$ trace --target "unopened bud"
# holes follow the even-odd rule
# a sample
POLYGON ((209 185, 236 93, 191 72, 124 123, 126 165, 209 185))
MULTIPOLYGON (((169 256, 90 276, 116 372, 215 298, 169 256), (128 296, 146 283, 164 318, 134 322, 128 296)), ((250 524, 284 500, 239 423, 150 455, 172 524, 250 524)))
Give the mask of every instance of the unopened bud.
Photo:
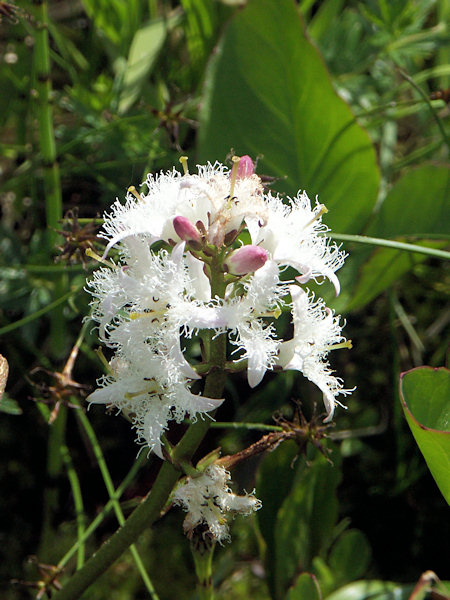
POLYGON ((173 220, 173 225, 176 233, 183 241, 201 243, 201 236, 196 226, 191 223, 186 217, 180 216, 176 216, 173 220))
POLYGON ((249 155, 245 155, 240 158, 237 170, 237 179, 247 178, 254 174, 254 165, 252 160, 249 155))
POLYGON ((236 275, 243 275, 254 272, 265 264, 268 256, 266 250, 258 246, 252 245, 246 245, 232 252, 225 262, 225 264, 229 272, 236 275))

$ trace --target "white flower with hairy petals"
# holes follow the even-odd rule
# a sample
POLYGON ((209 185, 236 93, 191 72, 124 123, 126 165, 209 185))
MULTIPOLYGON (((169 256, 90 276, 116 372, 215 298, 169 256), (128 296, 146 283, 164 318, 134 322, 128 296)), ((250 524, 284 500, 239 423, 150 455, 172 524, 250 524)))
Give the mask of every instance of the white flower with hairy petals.
POLYGON ((277 363, 286 370, 293 369, 302 372, 305 377, 319 387, 323 394, 327 415, 325 422, 331 421, 336 404, 341 404, 335 399, 339 394, 348 395, 352 390, 344 389, 341 380, 333 375, 326 358, 330 350, 336 347, 350 347, 341 333, 342 327, 339 322, 339 317, 335 317, 330 309, 326 308, 324 302, 320 299, 315 301, 313 295, 309 295, 298 286, 292 285, 289 288, 293 304, 293 313, 294 335, 292 340, 286 341, 281 344, 277 363))
POLYGON ((187 174, 183 175, 174 169, 166 173, 161 173, 157 176, 149 174, 146 182, 148 193, 137 197, 129 192, 125 205, 118 200, 113 204, 111 213, 105 216, 104 232, 99 235, 108 240, 105 256, 114 245, 130 236, 145 235, 150 244, 158 240, 171 241, 181 241, 173 225, 174 217, 186 217, 192 224, 202 223, 208 233, 207 238, 209 242, 218 245, 222 243, 225 235, 234 230, 238 230, 247 213, 253 213, 255 204, 260 202, 262 187, 260 178, 255 175, 235 180, 234 196, 239 199, 239 204, 230 198, 230 169, 219 163, 198 167, 198 174, 187 174))
MULTIPOLYGON (((160 436, 167 428, 169 420, 180 422, 188 415, 194 420, 198 414, 203 414, 216 409, 224 401, 193 394, 188 388, 189 376, 184 376, 180 367, 176 360, 172 360, 169 354, 155 353, 148 344, 136 342, 120 352, 111 363, 112 374, 98 380, 100 387, 87 398, 88 402, 95 404, 105 404, 122 412, 130 418, 136 431, 138 443, 148 445, 159 457, 163 458, 160 436)), ((193 370, 193 374, 198 377, 193 370)))
POLYGON ((190 536, 195 528, 201 525, 206 525, 213 538, 220 542, 229 541, 230 537, 227 522, 226 513, 249 515, 254 511, 258 510, 262 505, 261 501, 252 494, 247 494, 243 496, 239 496, 233 493, 229 486, 231 478, 230 473, 220 466, 213 464, 206 469, 204 473, 195 478, 188 477, 175 491, 173 497, 174 503, 183 507, 187 512, 183 525, 186 534, 190 536))
POLYGON ((270 252, 273 260, 280 266, 291 266, 301 274, 297 279, 301 284, 321 276, 328 278, 333 283, 337 296, 340 290, 339 282, 334 272, 344 264, 345 255, 336 244, 331 242, 323 235, 328 229, 321 221, 321 216, 325 208, 317 202, 314 208, 311 207, 311 201, 304 191, 298 194, 296 198, 290 199, 288 204, 284 203, 279 197, 275 197, 270 194, 265 198, 265 210, 260 213, 259 220, 254 218, 246 220, 253 244, 257 244, 270 252))
MULTIPOLYGON (((102 237, 107 240, 104 257, 116 246, 119 256, 94 273, 87 286, 93 297, 92 318, 98 322, 100 338, 115 354, 111 362, 113 372, 99 381, 100 387, 87 399, 93 403, 104 403, 126 413, 133 422, 139 442, 147 445, 162 457, 161 436, 172 420, 178 421, 214 410, 222 401, 196 395, 189 390, 192 382, 200 377, 184 355, 182 338, 191 338, 203 330, 211 330, 215 336, 228 336, 233 350, 226 358, 247 369, 248 384, 253 388, 261 382, 266 372, 276 366, 299 371, 323 391, 328 421, 332 418, 338 395, 350 394, 330 369, 326 358, 330 349, 345 345, 339 322, 320 300, 316 301, 299 287, 312 279, 319 283, 327 277, 339 293, 339 283, 335 272, 343 265, 345 253, 324 235, 329 229, 321 222, 325 209, 316 201, 314 206, 304 191, 286 202, 281 197, 266 193, 249 157, 243 157, 230 169, 219 163, 198 166, 197 173, 181 173, 175 170, 146 178, 148 193, 141 195, 132 187, 125 203, 115 202, 110 213, 105 215, 102 237), (273 321, 287 308, 293 308, 294 338, 288 341, 279 340, 273 321), (282 280, 280 274, 287 267, 294 269, 297 285, 282 280), (292 306, 285 301, 290 291, 292 306)), ((199 372, 207 371, 210 358, 206 350, 199 372)))

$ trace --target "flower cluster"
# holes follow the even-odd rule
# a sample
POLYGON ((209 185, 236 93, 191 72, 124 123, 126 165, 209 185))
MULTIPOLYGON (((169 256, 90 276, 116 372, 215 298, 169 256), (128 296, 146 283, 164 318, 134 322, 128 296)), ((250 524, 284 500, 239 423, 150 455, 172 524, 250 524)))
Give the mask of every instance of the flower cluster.
POLYGON ((346 255, 325 236, 327 229, 321 220, 326 209, 317 202, 312 203, 304 191, 286 202, 276 195, 265 193, 249 157, 241 157, 229 169, 221 164, 199 166, 196 174, 190 174, 184 160, 184 174, 175 170, 147 178, 148 193, 142 196, 132 187, 125 203, 115 202, 110 213, 105 215, 102 236, 108 242, 102 259, 106 266, 99 269, 88 284, 93 297, 93 318, 98 321, 101 340, 114 351, 109 373, 100 380, 99 387, 87 400, 116 407, 132 420, 139 442, 148 445, 158 456, 163 457, 161 437, 171 420, 181 421, 187 415, 192 419, 215 410, 223 401, 193 393, 190 385, 201 376, 184 356, 181 340, 206 331, 215 335, 228 335, 233 348, 231 359, 246 369, 249 386, 259 385, 267 370, 275 368, 299 370, 323 392, 328 421, 332 418, 338 396, 350 393, 330 369, 327 358, 330 349, 348 345, 341 333, 340 319, 302 286, 311 280, 318 281, 327 278, 339 293, 339 283, 335 273, 342 265, 346 255), (292 311, 293 339, 278 339, 273 321, 284 310, 292 311), (295 277, 287 282, 281 276, 289 266, 295 277), (115 263, 108 256, 114 246, 120 254, 115 263))
POLYGON ((221 542, 229 539, 229 532, 225 513, 248 515, 262 507, 261 501, 252 494, 241 496, 235 495, 229 487, 230 475, 223 467, 213 464, 207 468, 203 474, 195 478, 188 477, 184 483, 177 488, 173 495, 174 504, 182 506, 187 512, 183 525, 186 535, 191 537, 196 527, 206 525, 214 540, 221 542))

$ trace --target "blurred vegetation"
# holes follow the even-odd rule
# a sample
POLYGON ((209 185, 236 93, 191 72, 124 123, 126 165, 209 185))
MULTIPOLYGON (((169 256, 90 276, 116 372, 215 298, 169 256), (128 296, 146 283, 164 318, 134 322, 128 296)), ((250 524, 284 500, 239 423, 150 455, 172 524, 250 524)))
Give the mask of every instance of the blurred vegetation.
MULTIPOLYGON (((104 366, 96 353, 96 332, 85 325, 75 366, 62 383, 61 374, 90 307, 83 283, 96 263, 85 255, 86 248, 102 248, 95 236, 100 215, 131 185, 139 186, 148 172, 171 169, 182 153, 195 160, 225 161, 231 150, 258 158, 258 173, 273 178, 272 188, 291 195, 303 186, 331 209, 328 222, 337 234, 366 234, 445 249, 449 235, 448 129, 450 73, 449 31, 450 7, 446 0, 240 0, 127 0, 26 0, 19 3, 0 2, 0 213, 0 352, 9 361, 9 380, 0 407, 0 443, 3 465, 0 475, 0 577, 3 599, 18 600, 33 597, 38 591, 22 583, 41 579, 35 561, 55 565, 76 540, 78 528, 92 521, 109 499, 94 456, 95 445, 73 406, 83 389, 93 387, 104 366), (83 495, 77 508, 73 499, 77 480, 83 495)), ((368 578, 380 598, 407 597, 422 573, 430 568, 442 579, 448 579, 448 510, 406 425, 398 397, 398 374, 417 365, 445 366, 448 352, 450 270, 443 259, 344 242, 351 256, 341 274, 342 296, 333 304, 347 319, 346 335, 353 340, 354 350, 336 356, 333 365, 349 387, 357 386, 346 411, 338 411, 333 449, 334 468, 310 451, 291 465, 296 451, 287 444, 255 464, 241 465, 234 478, 242 488, 252 489, 259 465, 257 493, 265 506, 252 523, 237 518, 232 528, 233 542, 215 552, 216 598, 315 598, 308 579, 294 580, 304 570, 317 576, 325 597, 357 579, 368 578), (394 581, 407 587, 382 586, 382 581, 394 581), (327 484, 327 497, 320 500, 320 486, 327 484)), ((173 510, 141 537, 137 547, 161 600, 196 597, 193 567, 181 526, 183 515, 173 510)), ((269 423, 276 410, 291 418, 295 408, 291 400, 301 398, 303 413, 312 419, 318 397, 315 390, 291 373, 266 376, 263 386, 251 394, 243 379, 230 380, 227 400, 217 418, 221 421, 269 423)), ((117 488, 135 462, 136 448, 128 423, 93 409, 87 413, 117 488)), ((89 600, 149 598, 129 551, 89 590, 89 600)), ((216 428, 210 432, 204 451, 221 446, 224 453, 236 452, 260 437, 254 430, 216 428)), ((120 501, 125 515, 150 488, 160 462, 151 456, 128 485, 120 501)), ((88 557, 118 526, 110 511, 86 544, 88 557)), ((69 573, 84 560, 79 551, 65 569, 69 573)), ((332 297, 324 285, 319 294, 332 297)))

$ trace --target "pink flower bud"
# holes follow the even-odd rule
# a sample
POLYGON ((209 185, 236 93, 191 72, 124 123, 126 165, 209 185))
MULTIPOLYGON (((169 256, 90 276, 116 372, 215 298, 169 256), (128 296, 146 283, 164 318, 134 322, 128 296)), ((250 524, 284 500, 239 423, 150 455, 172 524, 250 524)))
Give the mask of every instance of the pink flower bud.
POLYGON ((255 271, 264 265, 268 256, 266 250, 254 245, 246 245, 232 252, 225 262, 225 264, 229 272, 236 275, 244 275, 255 271))
POLYGON ((241 179, 250 177, 254 172, 254 165, 252 160, 249 155, 245 155, 240 158, 237 170, 237 179, 241 179))
POLYGON ((184 241, 189 242, 201 242, 201 236, 197 228, 186 217, 180 216, 176 216, 173 220, 173 224, 175 231, 180 238, 184 241))

